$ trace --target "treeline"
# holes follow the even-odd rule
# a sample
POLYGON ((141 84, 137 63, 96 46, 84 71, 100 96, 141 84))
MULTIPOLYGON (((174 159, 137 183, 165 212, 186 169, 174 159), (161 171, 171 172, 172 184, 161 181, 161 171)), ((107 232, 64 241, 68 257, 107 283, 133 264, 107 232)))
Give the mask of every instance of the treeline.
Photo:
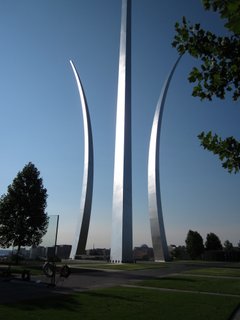
POLYGON ((184 246, 173 246, 172 255, 173 259, 188 259, 197 260, 195 259, 218 261, 240 261, 240 244, 239 242, 238 247, 234 247, 232 243, 228 239, 222 244, 219 238, 216 234, 211 232, 207 234, 205 244, 202 237, 197 231, 189 230, 185 241, 186 245, 184 246))

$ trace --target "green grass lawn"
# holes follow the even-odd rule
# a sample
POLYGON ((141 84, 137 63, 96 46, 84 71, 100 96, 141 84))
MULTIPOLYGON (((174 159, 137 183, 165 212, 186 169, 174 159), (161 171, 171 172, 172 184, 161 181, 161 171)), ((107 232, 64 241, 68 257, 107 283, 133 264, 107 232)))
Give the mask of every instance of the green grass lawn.
POLYGON ((15 265, 11 266, 0 266, 0 275, 9 270, 12 275, 17 274, 19 275, 20 274, 25 270, 26 270, 30 271, 31 275, 39 275, 43 274, 42 268, 40 267, 31 266, 27 265, 20 265, 18 266, 15 265))
POLYGON ((203 269, 200 269, 192 270, 184 273, 187 273, 200 275, 217 276, 225 276, 236 277, 240 277, 240 268, 207 268, 203 269))
MULTIPOLYGON (((236 308, 240 306, 240 297, 223 296, 229 294, 240 295, 240 279, 232 278, 223 278, 221 275, 238 277, 239 270, 235 268, 208 268, 191 271, 196 276, 192 276, 185 273, 179 275, 153 279, 142 281, 136 283, 139 287, 119 287, 95 290, 70 295, 66 294, 53 296, 42 299, 38 299, 23 302, 0 305, 0 318, 6 320, 77 320, 81 319, 88 320, 108 320, 112 319, 121 320, 127 319, 136 320, 155 319, 168 320, 177 319, 192 320, 226 320, 230 318, 236 308), (194 291, 194 293, 178 292, 173 292, 158 290, 155 288, 165 288, 194 291), (201 294, 200 292, 222 293, 222 296, 201 294), (208 275, 219 276, 219 278, 212 278, 201 276, 202 275, 208 275), (152 287, 155 289, 149 289, 145 287, 152 287)), ((111 265, 113 264, 83 264, 82 267, 87 268, 93 267, 100 268, 104 267, 114 269, 131 270, 144 269, 154 267, 167 267, 169 264, 162 264, 141 263, 137 264, 111 265)))
POLYGON ((239 305, 239 299, 235 298, 228 298, 220 296, 209 296, 198 294, 163 292, 141 288, 131 288, 117 287, 109 289, 90 291, 72 295, 62 295, 39 300, 35 300, 8 305, 0 305, 0 309, 1 319, 8 320, 57 320, 61 319, 68 320, 77 320, 81 319, 88 320, 102 319, 107 320, 121 320, 125 319, 138 320, 152 319, 171 320, 182 319, 187 320, 191 319, 198 320, 225 320, 229 318, 233 311, 239 305))
POLYGON ((87 264, 89 263, 75 264, 70 264, 68 265, 72 268, 77 267, 77 268, 99 269, 120 270, 124 270, 128 271, 135 270, 152 269, 167 268, 169 264, 165 263, 154 263, 148 262, 150 263, 131 263, 117 264, 105 263, 107 264, 101 263, 93 263, 87 264))
POLYGON ((222 293, 240 295, 240 279, 226 279, 199 277, 194 277, 182 275, 174 276, 142 281, 137 283, 137 285, 154 287, 163 288, 175 289, 184 290, 188 290, 204 292, 222 293))

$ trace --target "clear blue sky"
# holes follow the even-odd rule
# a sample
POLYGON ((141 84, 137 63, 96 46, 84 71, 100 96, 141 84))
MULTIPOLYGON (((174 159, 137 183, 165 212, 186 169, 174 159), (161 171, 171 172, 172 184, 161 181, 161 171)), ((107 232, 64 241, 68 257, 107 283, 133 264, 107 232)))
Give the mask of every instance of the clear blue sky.
MULTIPOLYGON (((121 0, 12 0, 0 2, 0 151, 0 194, 5 193, 9 184, 26 163, 33 162, 40 171, 49 194, 47 211, 49 215, 60 214, 60 220, 58 244, 71 243, 79 213, 83 167, 83 133, 81 108, 75 80, 68 59, 73 60, 80 74, 87 98, 92 122, 95 155, 95 169, 92 214, 87 247, 110 247, 115 124, 117 89, 117 81, 121 4, 121 0)), ((199 231, 203 238, 210 232, 215 232, 222 241, 229 239, 235 246, 240 239, 240 176, 225 171, 216 157, 200 148, 197 136, 202 130, 211 130, 225 136, 233 135, 239 138, 239 122, 240 116, 239 103, 234 103, 229 99, 223 101, 203 102, 191 97, 192 86, 187 81, 188 72, 196 62, 186 55, 180 63, 173 78, 166 101, 162 132, 161 161, 161 175, 162 201, 167 239, 169 244, 183 244, 189 229, 199 231)), ((223 32, 222 23, 217 14, 203 11, 201 1, 183 0, 133 0, 132 25, 132 125, 133 147, 133 203, 134 245, 151 244, 147 197, 147 161, 150 132, 157 101, 164 81, 178 54, 171 46, 174 33, 174 23, 184 15, 193 22, 197 22, 217 33, 223 32)))

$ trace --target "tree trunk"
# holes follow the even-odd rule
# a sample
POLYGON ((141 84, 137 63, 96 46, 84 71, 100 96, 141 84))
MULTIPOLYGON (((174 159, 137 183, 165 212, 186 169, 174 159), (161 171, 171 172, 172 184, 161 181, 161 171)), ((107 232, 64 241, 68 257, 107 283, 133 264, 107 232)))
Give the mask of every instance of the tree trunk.
POLYGON ((21 246, 19 243, 17 250, 16 257, 16 265, 18 265, 19 261, 19 257, 21 246))

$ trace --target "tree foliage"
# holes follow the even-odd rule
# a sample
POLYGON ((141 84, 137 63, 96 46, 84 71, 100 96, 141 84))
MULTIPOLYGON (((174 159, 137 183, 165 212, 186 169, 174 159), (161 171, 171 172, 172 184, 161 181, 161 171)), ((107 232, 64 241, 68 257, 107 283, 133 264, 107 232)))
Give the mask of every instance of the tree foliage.
POLYGON ((189 230, 187 237, 185 241, 186 245, 186 249, 191 259, 194 259, 199 258, 204 251, 203 239, 200 234, 196 231, 189 230))
POLYGON ((228 137, 224 140, 222 140, 222 138, 217 135, 212 135, 212 134, 211 130, 207 133, 202 132, 199 136, 198 136, 201 141, 201 145, 206 149, 213 152, 213 153, 218 155, 220 160, 222 161, 222 164, 223 168, 227 169, 230 174, 232 172, 237 173, 240 169, 240 142, 238 141, 233 137, 228 137))
POLYGON ((25 246, 38 245, 41 241, 42 237, 46 233, 48 224, 48 218, 45 209, 46 209, 47 191, 43 185, 42 179, 39 177, 40 173, 32 163, 28 163, 21 172, 18 173, 12 184, 8 186, 7 194, 4 194, 0 199, 0 245, 6 249, 12 245, 18 247, 18 252, 21 246, 25 246))
POLYGON ((217 235, 213 233, 208 233, 210 234, 207 234, 205 245, 206 250, 222 250, 222 245, 220 240, 217 235))
POLYGON ((224 250, 227 251, 231 251, 233 248, 233 244, 228 240, 227 239, 224 243, 224 250))
POLYGON ((189 75, 189 82, 197 82, 193 90, 193 96, 197 96, 203 99, 212 100, 213 96, 223 99, 228 91, 232 91, 232 96, 235 101, 240 97, 240 75, 239 71, 240 59, 240 35, 239 31, 240 25, 240 10, 239 0, 225 0, 221 1, 215 0, 204 1, 205 9, 217 11, 229 22, 224 25, 232 31, 228 36, 219 36, 207 30, 202 29, 199 23, 192 25, 187 21, 185 17, 182 18, 182 24, 177 22, 175 25, 176 34, 172 45, 176 48, 181 55, 187 52, 193 57, 201 60, 201 64, 200 68, 194 67, 189 75), (228 15, 232 7, 238 7, 239 10, 234 13, 234 19, 228 15))
MULTIPOLYGON (((203 0, 203 5, 206 10, 212 10, 218 12, 221 18, 226 22, 225 25, 228 31, 227 35, 219 36, 208 30, 204 30, 199 23, 193 25, 189 23, 185 17, 182 18, 182 23, 175 23, 176 34, 172 44, 178 51, 181 55, 187 52, 193 57, 201 61, 200 67, 194 67, 191 71, 188 78, 191 83, 195 83, 192 94, 202 100, 204 99, 211 100, 214 96, 224 100, 227 93, 231 94, 233 100, 238 100, 240 96, 240 0, 203 0)), ((216 134, 214 140, 218 139, 218 143, 213 144, 207 133, 203 133, 198 136, 204 148, 218 154, 221 161, 225 158, 227 159, 223 163, 223 167, 228 169, 229 173, 233 171, 236 173, 239 169, 240 164, 239 157, 240 159, 239 146, 240 142, 232 137, 230 137, 223 141, 216 134), (222 158, 222 150, 226 148, 225 156, 222 158), (229 142, 231 145, 231 150, 229 153, 229 142), (233 157, 236 160, 232 161, 233 157)))
POLYGON ((226 1, 222 0, 203 0, 204 7, 208 10, 219 11, 220 14, 222 19, 227 19, 227 21, 224 26, 235 33, 240 34, 240 23, 239 19, 240 9, 240 4, 239 0, 230 0, 226 1))

